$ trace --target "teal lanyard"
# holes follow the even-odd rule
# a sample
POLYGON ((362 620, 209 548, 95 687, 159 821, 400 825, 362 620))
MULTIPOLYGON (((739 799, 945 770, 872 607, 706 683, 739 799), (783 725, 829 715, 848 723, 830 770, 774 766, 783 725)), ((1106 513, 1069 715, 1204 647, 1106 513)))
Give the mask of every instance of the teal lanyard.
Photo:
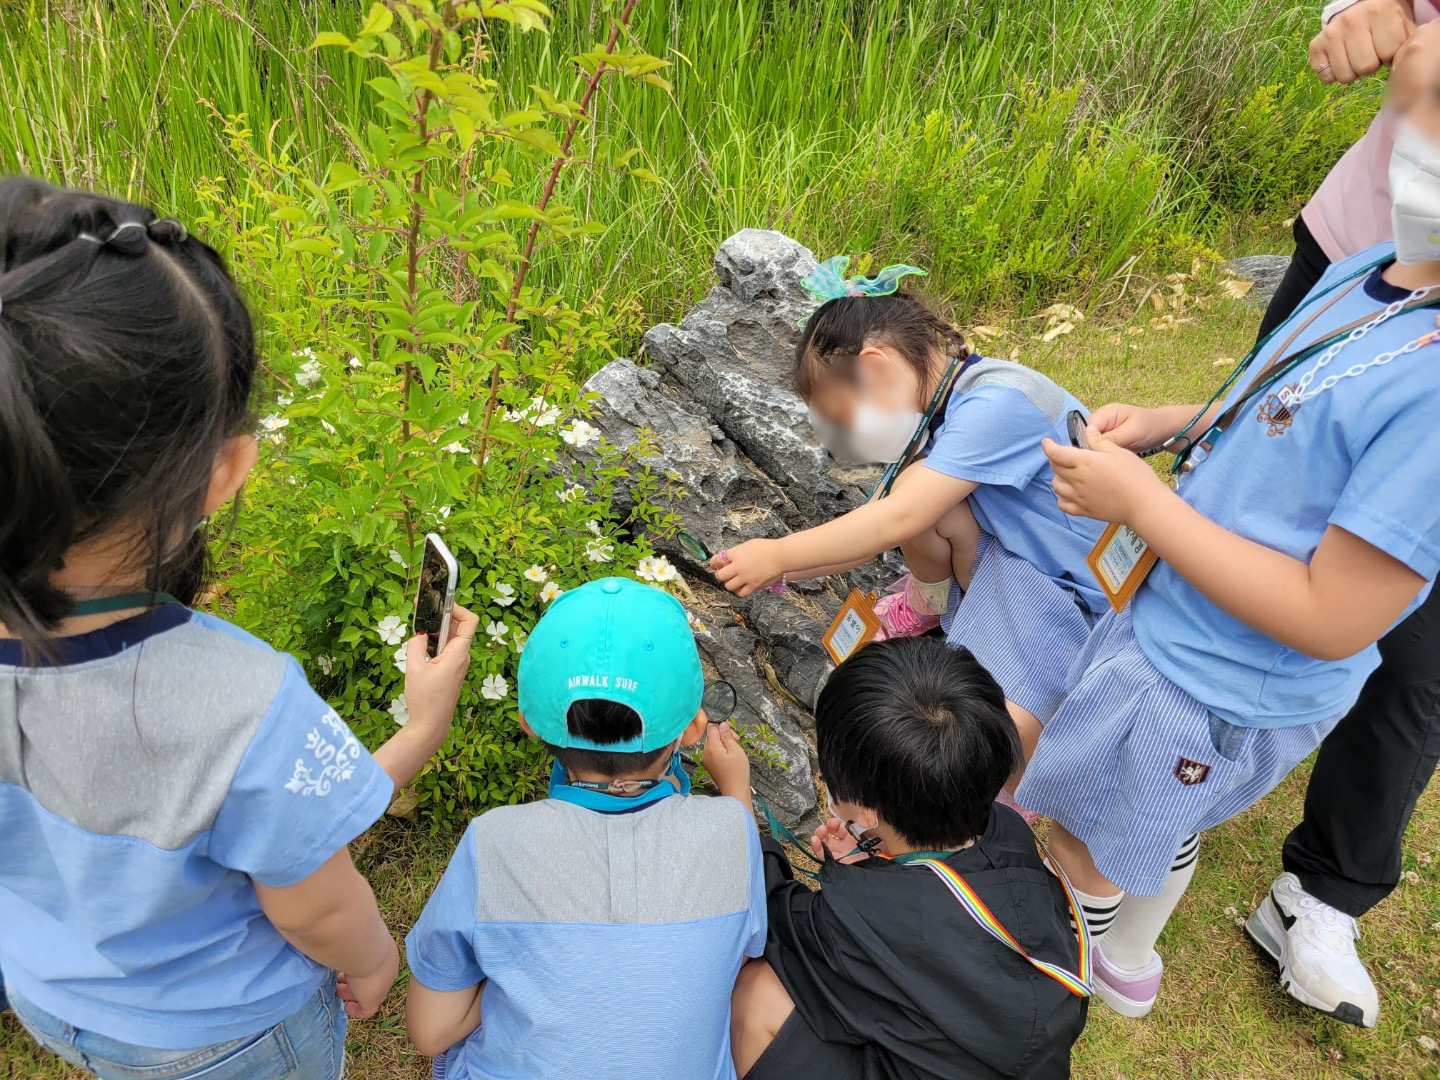
MULTIPOLYGON (((1357 327, 1347 326, 1301 349, 1266 369, 1233 405, 1218 417, 1200 438, 1192 438, 1189 433, 1216 402, 1222 400, 1243 373, 1264 351, 1271 341, 1291 321, 1287 320, 1258 342, 1231 372, 1219 388, 1180 432, 1147 454, 1170 448, 1177 440, 1184 439, 1187 445, 1176 454, 1170 470, 1172 476, 1184 471, 1194 450, 1202 445, 1208 454, 1237 417, 1258 396, 1266 392, 1303 362, 1348 337, 1357 327)), ((1310 307, 1343 286, 1351 285, 1392 260, 1387 256, 1370 263, 1316 295, 1306 306, 1310 307)), ((1440 296, 1404 307, 1397 314, 1440 305, 1440 296)))
POLYGON ((99 615, 132 609, 157 607, 166 604, 179 603, 178 599, 164 591, 141 591, 106 597, 77 601, 71 610, 70 617, 99 615))
POLYGON ((900 471, 918 449, 939 406, 951 390, 955 375, 969 357, 952 357, 921 421, 900 458, 888 466, 876 486, 867 498, 867 503, 888 495, 900 471))

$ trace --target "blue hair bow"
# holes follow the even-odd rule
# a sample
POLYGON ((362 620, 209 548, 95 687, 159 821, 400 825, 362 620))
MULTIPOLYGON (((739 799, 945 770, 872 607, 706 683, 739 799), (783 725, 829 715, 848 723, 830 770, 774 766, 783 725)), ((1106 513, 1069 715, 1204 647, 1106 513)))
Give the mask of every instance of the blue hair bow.
POLYGON ((908 275, 926 276, 929 272, 918 267, 901 264, 888 266, 872 277, 857 276, 846 280, 844 275, 849 263, 848 256, 833 256, 821 264, 801 281, 801 286, 823 303, 845 296, 883 296, 895 293, 902 278, 908 275))

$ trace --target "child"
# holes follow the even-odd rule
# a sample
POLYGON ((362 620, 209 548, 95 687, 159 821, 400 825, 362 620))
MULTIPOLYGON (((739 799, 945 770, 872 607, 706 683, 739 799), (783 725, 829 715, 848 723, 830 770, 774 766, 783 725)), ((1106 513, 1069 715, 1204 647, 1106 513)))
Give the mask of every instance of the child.
POLYGON ((340 1075, 347 1018, 373 1015, 398 971, 398 951, 346 849, 445 738, 465 671, 475 617, 456 608, 456 639, 428 664, 422 637, 409 643, 409 726, 371 758, 290 659, 219 619, 189 608, 204 578, 204 519, 234 497, 257 458, 249 406, 256 364, 251 318, 219 255, 173 221, 119 200, 11 177, 0 181, 0 827, 0 949, 9 1004, 40 1045, 99 1076, 331 1078, 340 1075))
MULTIPOLYGON (((1077 664, 1077 680, 1044 734, 1019 790, 1021 800, 1060 823, 1051 844, 1097 922, 1096 979, 1100 997, 1126 1016, 1144 1016, 1153 1005, 1164 968, 1154 944, 1194 870, 1194 834, 1232 818, 1265 794, 1310 753, 1346 711, 1378 659, 1375 641, 1419 604, 1440 566, 1440 432, 1434 411, 1440 392, 1435 306, 1440 296, 1440 106, 1428 93, 1405 114, 1391 167, 1396 239, 1332 266, 1298 310, 1262 343, 1206 407, 1105 407, 1091 419, 1090 451, 1047 443, 1061 506, 1069 512, 1130 526, 1160 559, 1125 611, 1102 620, 1077 664), (1178 451, 1178 492, 1167 487, 1133 451, 1162 445, 1178 451)), ((1289 943, 1319 932, 1339 941, 1354 929, 1344 915, 1279 889, 1247 924, 1251 934, 1284 965, 1291 962, 1289 943)), ((1375 1004, 1341 994, 1312 1004, 1353 1023, 1374 1023, 1375 1004)))
MULTIPOLYGON (((816 833, 811 847, 822 862, 819 893, 796 882, 783 849, 772 839, 762 840, 770 923, 765 959, 746 964, 735 987, 732 1032, 737 1071, 751 1080, 813 1076, 834 1080, 853 1078, 1055 1077, 1068 1074, 1070 1048, 1084 1027, 1087 991, 1078 976, 1060 981, 1083 962, 1063 884, 1045 868, 1030 830, 1016 813, 992 803, 1019 758, 1019 744, 998 685, 968 652, 932 639, 896 639, 866 646, 836 669, 820 695, 816 713, 817 750, 831 805, 831 820, 816 833), (996 938, 960 900, 947 876, 966 885, 1031 958, 1068 970, 1050 974, 996 938)), ((739 745, 728 737, 708 768, 722 792, 749 800, 749 766, 739 745)))
POLYGON ((716 557, 717 578, 742 596, 781 579, 839 572, 899 545, 913 573, 903 594, 880 601, 889 636, 916 634, 942 622, 951 645, 968 647, 1003 687, 1027 751, 1063 695, 1068 667, 1105 602, 1085 562, 1101 527, 1060 513, 1040 440, 1065 432, 1067 413, 1081 404, 1050 380, 1020 365, 971 355, 959 332, 910 295, 867 295, 866 288, 895 289, 895 276, 912 268, 889 268, 876 281, 841 282, 830 262, 806 284, 819 295, 833 295, 809 318, 796 349, 795 386, 822 430, 843 428, 856 455, 872 460, 915 463, 901 472, 891 492, 824 525, 783 538, 751 540, 716 557))
POLYGON ((452 1080, 493 1076, 734 1078, 728 1038, 729 994, 743 959, 763 952, 766 921, 758 837, 752 818, 734 800, 693 797, 677 752, 706 734, 701 666, 684 610, 670 594, 626 579, 608 578, 586 584, 556 599, 529 636, 518 674, 521 727, 546 745, 556 759, 547 801, 494 809, 473 821, 406 943, 411 974, 406 1025, 419 1052, 438 1057, 435 1072, 452 1080))

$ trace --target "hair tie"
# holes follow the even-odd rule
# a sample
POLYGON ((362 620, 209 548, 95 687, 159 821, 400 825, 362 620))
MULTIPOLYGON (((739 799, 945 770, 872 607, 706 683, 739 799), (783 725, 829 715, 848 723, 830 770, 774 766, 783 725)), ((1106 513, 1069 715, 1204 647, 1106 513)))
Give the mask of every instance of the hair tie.
POLYGON ((801 281, 801 286, 823 303, 843 297, 858 296, 876 297, 895 294, 902 278, 909 275, 927 276, 928 272, 918 267, 902 264, 888 266, 872 277, 858 276, 847 279, 844 275, 849 263, 849 256, 833 256, 821 264, 801 281))
POLYGON ((117 225, 107 238, 101 242, 101 247, 105 249, 112 249, 127 255, 140 255, 144 249, 143 244, 149 240, 148 228, 146 224, 138 221, 128 221, 117 225), (138 230, 140 234, 139 244, 133 243, 125 238, 125 234, 138 230))
POLYGON ((175 244, 183 244, 189 239, 189 233, 185 226, 176 218, 171 217, 152 221, 147 230, 151 239, 158 243, 175 244))

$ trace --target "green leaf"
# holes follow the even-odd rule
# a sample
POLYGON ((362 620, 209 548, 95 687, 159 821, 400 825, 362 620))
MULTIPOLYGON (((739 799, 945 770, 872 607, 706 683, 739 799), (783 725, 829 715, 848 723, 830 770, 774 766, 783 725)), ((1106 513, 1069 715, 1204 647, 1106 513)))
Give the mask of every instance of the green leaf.
POLYGON ((359 32, 361 36, 381 34, 389 30, 394 20, 393 14, 383 3, 372 3, 366 22, 359 32))
POLYGON ((353 43, 350 38, 340 33, 332 31, 319 32, 309 48, 314 49, 331 46, 350 47, 353 43))
POLYGON ((661 185, 663 182, 660 176, 647 168, 641 167, 636 167, 629 170, 629 175, 656 185, 661 185))

